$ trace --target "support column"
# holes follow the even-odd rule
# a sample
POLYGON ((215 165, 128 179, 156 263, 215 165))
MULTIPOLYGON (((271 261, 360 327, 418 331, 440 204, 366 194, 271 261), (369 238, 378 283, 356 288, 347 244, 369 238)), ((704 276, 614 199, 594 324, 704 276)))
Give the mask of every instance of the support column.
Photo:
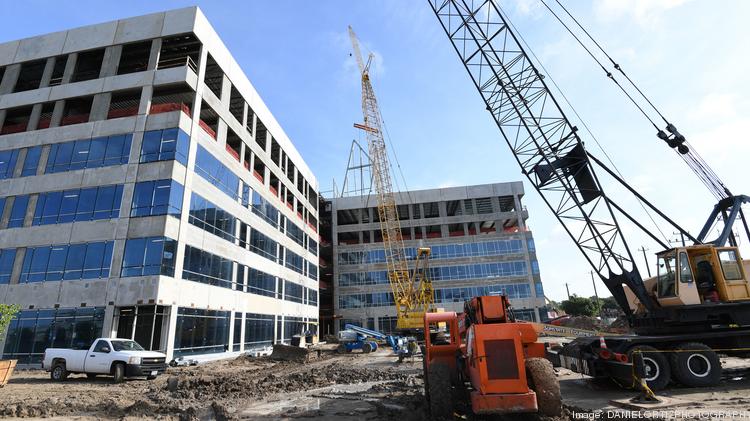
POLYGON ((5 69, 4 77, 0 83, 0 95, 12 93, 14 87, 20 74, 21 67, 21 63, 18 63, 7 66, 5 69))
POLYGON ((162 347, 166 349, 167 361, 170 361, 174 359, 174 348, 176 332, 177 324, 177 319, 178 307, 175 303, 170 306, 169 316, 168 317, 169 323, 167 331, 166 343, 166 347, 162 347))
POLYGON ((157 68, 161 50, 162 44, 162 38, 158 38, 153 40, 151 47, 148 64, 147 66, 147 70, 154 70, 157 68))
POLYGON ((104 316, 102 337, 107 338, 112 338, 116 337, 116 331, 114 328, 114 321, 115 305, 107 305, 105 308, 105 312, 104 316))

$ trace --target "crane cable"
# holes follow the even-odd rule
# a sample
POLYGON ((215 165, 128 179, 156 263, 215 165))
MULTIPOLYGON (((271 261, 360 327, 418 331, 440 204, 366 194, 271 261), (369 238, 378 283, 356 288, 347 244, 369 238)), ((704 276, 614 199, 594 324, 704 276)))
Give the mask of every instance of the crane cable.
POLYGON ((599 66, 609 79, 613 81, 617 86, 627 97, 633 104, 653 126, 658 131, 662 130, 659 127, 645 111, 641 106, 630 94, 617 80, 614 76, 580 39, 547 3, 545 0, 540 0, 542 3, 549 11, 563 26, 578 43, 599 66))
MULTIPOLYGON (((576 109, 572 104, 541 61, 534 52, 521 33, 515 26, 509 16, 502 7, 498 4, 498 9, 504 14, 507 21, 526 48, 545 74, 545 78, 548 78, 568 106, 572 110, 574 114, 602 152, 615 171, 621 178, 625 178, 607 152, 576 109)), ((666 242, 670 241, 664 233, 656 222, 654 218, 642 202, 639 200, 637 201, 662 237, 666 242)))
MULTIPOLYGON (((690 144, 683 138, 682 142, 687 148, 688 153, 683 153, 670 144, 670 146, 691 169, 718 200, 731 196, 731 192, 712 169, 690 144)), ((667 130, 675 134, 676 129, 666 118, 646 95, 624 71, 620 65, 615 61, 559 0, 554 0, 559 6, 575 23, 607 58, 618 72, 623 75, 630 84, 667 125, 667 130), (670 126, 674 131, 670 130, 670 126)), ((573 37, 606 74, 656 129, 660 133, 664 133, 645 112, 644 110, 614 77, 610 71, 606 69, 602 63, 560 17, 552 9, 545 0, 540 0, 547 9, 573 37)), ((667 140, 659 136, 663 140, 667 140)))

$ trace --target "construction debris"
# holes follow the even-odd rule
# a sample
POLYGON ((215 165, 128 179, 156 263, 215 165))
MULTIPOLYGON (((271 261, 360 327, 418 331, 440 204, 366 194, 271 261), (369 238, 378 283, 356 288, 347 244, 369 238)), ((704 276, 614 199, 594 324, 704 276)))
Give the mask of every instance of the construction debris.
POLYGON ((281 344, 275 344, 273 347, 273 351, 270 357, 272 360, 279 361, 293 361, 301 363, 304 363, 323 358, 324 348, 320 347, 309 348, 305 347, 293 346, 281 344))

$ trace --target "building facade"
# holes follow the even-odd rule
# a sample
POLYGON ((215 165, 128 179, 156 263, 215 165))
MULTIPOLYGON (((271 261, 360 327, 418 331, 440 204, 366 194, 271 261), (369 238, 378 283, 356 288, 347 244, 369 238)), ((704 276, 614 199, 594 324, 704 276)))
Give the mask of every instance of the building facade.
MULTIPOLYGON (((478 295, 504 294, 508 296, 518 319, 539 321, 546 317, 545 302, 532 234, 525 222, 529 214, 521 202, 524 193, 522 182, 492 184, 395 193, 399 218, 408 258, 413 262, 417 246, 431 247, 430 274, 435 292, 435 306, 450 311, 463 311, 463 301, 478 295)), ((332 201, 332 231, 334 266, 334 305, 339 329, 346 323, 353 323, 392 333, 396 324, 396 312, 388 280, 379 222, 376 196, 338 197, 332 201)))
POLYGON ((192 7, 100 24, 0 44, 0 302, 22 306, 0 348, 4 358, 17 358, 22 363, 38 363, 45 347, 83 347, 99 336, 136 339, 145 348, 166 352, 168 358, 259 350, 305 331, 318 329, 318 182, 200 10, 192 7))

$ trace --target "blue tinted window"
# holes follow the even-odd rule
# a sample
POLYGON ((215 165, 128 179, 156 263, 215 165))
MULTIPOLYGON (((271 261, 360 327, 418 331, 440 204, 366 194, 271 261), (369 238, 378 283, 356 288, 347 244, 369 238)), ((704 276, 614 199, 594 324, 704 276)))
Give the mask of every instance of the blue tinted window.
POLYGON ((184 261, 182 278, 189 280, 232 289, 233 280, 232 271, 233 262, 229 259, 190 246, 186 246, 184 261))
POLYGON ((10 150, 0 151, 0 179, 5 179, 13 177, 13 173, 17 162, 18 154, 18 149, 10 150))
POLYGON ((79 221, 86 221, 98 219, 108 219, 118 217, 122 196, 122 185, 106 186, 75 190, 69 190, 61 192, 55 192, 41 193, 38 198, 32 225, 41 225, 79 221))
POLYGON ((273 261, 278 261, 278 256, 277 243, 257 230, 253 229, 251 233, 250 250, 253 252, 273 261))
POLYGON ((174 263, 176 251, 176 241, 165 237, 147 237, 149 238, 127 239, 123 260, 121 276, 125 277, 130 276, 159 275, 174 276, 174 263))
POLYGON ((26 212, 28 206, 29 196, 16 196, 14 199, 8 224, 8 228, 22 227, 23 225, 26 212))
POLYGON ((92 139, 85 139, 51 145, 45 173, 53 173, 69 171, 86 168, 93 168, 123 164, 128 162, 132 138, 132 133, 92 139))
POLYGON ((86 254, 87 245, 78 244, 76 245, 71 245, 69 248, 66 261, 64 279, 68 280, 73 279, 81 279, 83 274, 83 266, 86 254))
POLYGON ((169 160, 176 160, 184 165, 187 165, 187 160, 189 144, 189 136, 183 131, 176 128, 150 131, 145 132, 142 144, 140 160, 141 163, 169 160))
POLYGON ((284 300, 300 303, 304 302, 303 301, 303 297, 304 287, 289 281, 284 281, 284 300))
POLYGON ((26 156, 24 162, 21 174, 22 177, 27 176, 31 176, 36 175, 37 169, 39 163, 41 152, 42 146, 35 146, 37 147, 28 148, 26 156))
POLYGON ((47 281, 57 281, 63 279, 66 265, 66 260, 69 249, 67 246, 52 246, 50 249, 48 262, 45 279, 47 281))
MULTIPOLYGON (((24 283, 65 280, 92 279, 108 277, 111 262, 113 241, 65 245, 58 245, 27 248, 19 282, 24 283)), ((0 271, 2 270, 3 256, 0 254, 0 271)))
POLYGON ((235 232, 238 221, 234 216, 197 194, 192 192, 191 199, 189 222, 192 224, 204 230, 220 237, 228 241, 234 242, 236 238, 235 232))
POLYGON ((279 211, 269 202, 262 197, 258 192, 254 191, 252 193, 252 210, 253 212, 275 228, 279 228, 278 221, 279 211))
POLYGON ((101 137, 97 138, 91 139, 88 158, 88 163, 93 167, 99 167, 104 165, 105 155, 109 141, 109 137, 101 137))
POLYGON ((76 215, 76 220, 82 221, 91 220, 93 217, 93 213, 97 195, 97 189, 84 189, 80 191, 76 215))
POLYGON ((15 260, 16 254, 16 249, 4 249, 0 251, 0 284, 9 284, 15 260))
POLYGON ((285 259, 285 266, 301 274, 303 273, 303 258, 295 253, 287 249, 285 259))
POLYGON ((250 268, 248 274, 247 292, 259 295, 274 297, 276 293, 276 277, 256 269, 250 268))
POLYGON ((199 144, 196 159, 195 168, 195 172, 235 200, 239 198, 239 185, 240 181, 238 176, 237 176, 217 159, 201 146, 199 144))
POLYGON ((170 179, 136 183, 131 211, 131 216, 135 217, 142 216, 147 216, 162 215, 166 214, 179 216, 181 212, 182 200, 184 189, 182 185, 175 181, 170 179))

